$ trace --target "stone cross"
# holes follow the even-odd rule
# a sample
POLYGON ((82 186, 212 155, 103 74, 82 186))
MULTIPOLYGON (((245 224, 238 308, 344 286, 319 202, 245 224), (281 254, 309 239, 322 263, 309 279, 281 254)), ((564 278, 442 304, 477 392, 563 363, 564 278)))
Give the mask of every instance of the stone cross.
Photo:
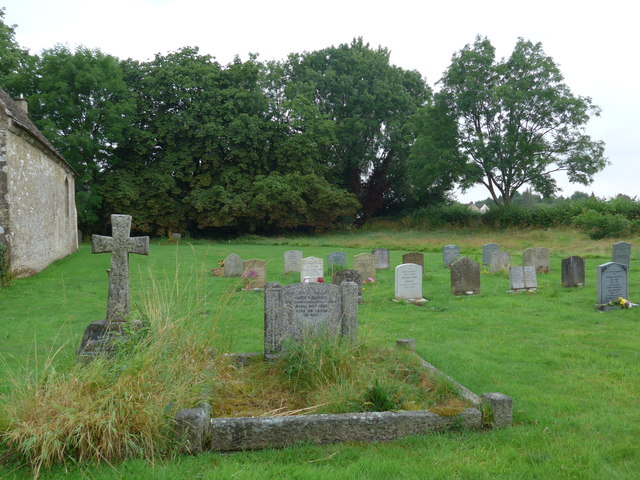
POLYGON ((128 254, 132 253, 144 255, 148 254, 149 236, 139 237, 129 237, 130 233, 132 217, 128 215, 115 215, 111 215, 112 237, 97 235, 92 235, 92 253, 112 253, 108 274, 109 280, 108 298, 106 319, 107 323, 125 321, 130 310, 129 273, 129 267, 128 254))

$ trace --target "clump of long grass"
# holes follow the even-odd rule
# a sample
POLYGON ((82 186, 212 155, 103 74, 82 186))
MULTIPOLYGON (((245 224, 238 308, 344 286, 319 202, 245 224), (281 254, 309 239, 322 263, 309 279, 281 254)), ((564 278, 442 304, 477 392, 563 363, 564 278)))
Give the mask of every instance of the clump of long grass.
MULTIPOLYGON (((98 358, 87 364, 75 364, 62 372, 55 369, 55 355, 51 356, 42 368, 19 378, 14 376, 11 390, 0 403, 0 439, 13 459, 29 465, 37 478, 42 469, 53 465, 79 461, 104 462, 109 463, 130 457, 140 457, 151 460, 169 455, 176 450, 172 420, 177 410, 190 407, 202 401, 210 401, 210 387, 217 373, 217 363, 214 357, 213 343, 216 321, 212 318, 202 318, 201 312, 212 310, 201 303, 208 297, 201 286, 178 283, 177 275, 173 281, 151 282, 151 287, 141 300, 138 315, 144 328, 132 330, 126 343, 110 358, 98 358)), ((211 317, 218 313, 214 307, 211 317)))

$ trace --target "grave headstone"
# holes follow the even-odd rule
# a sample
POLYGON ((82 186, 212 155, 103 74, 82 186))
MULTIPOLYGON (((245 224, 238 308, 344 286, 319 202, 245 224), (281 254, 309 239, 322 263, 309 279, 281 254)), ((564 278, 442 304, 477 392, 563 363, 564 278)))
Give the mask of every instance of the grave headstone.
POLYGON ((517 292, 527 290, 535 290, 537 287, 537 280, 535 267, 529 265, 527 266, 517 266, 509 267, 509 274, 511 290, 517 292))
POLYGON ((332 280, 333 285, 339 285, 345 282, 352 282, 357 284, 358 288, 358 303, 363 303, 362 290, 362 280, 359 272, 355 270, 340 270, 333 273, 332 280))
POLYGON ((343 252, 333 252, 327 255, 327 266, 329 271, 331 272, 335 269, 337 270, 346 268, 347 259, 346 258, 346 254, 343 252))
POLYGON ((274 357, 281 349, 282 341, 286 339, 301 341, 314 336, 344 337, 356 341, 358 320, 357 285, 351 282, 345 282, 338 285, 319 283, 304 283, 282 286, 278 283, 272 282, 265 287, 264 310, 264 342, 265 358, 274 357))
POLYGON ((111 253, 110 267, 107 271, 109 283, 108 290, 107 310, 105 319, 91 323, 85 330, 78 353, 78 357, 89 358, 103 354, 108 354, 113 351, 116 339, 122 339, 125 334, 124 326, 128 324, 127 317, 130 311, 129 253, 148 255, 149 237, 129 237, 130 233, 132 217, 128 215, 121 215, 111 214, 112 236, 92 235, 92 254, 111 253))
POLYGON ((597 304, 603 305, 616 300, 620 297, 628 299, 628 269, 626 265, 614 262, 609 262, 597 267, 597 304))
POLYGON ((375 280, 376 275, 375 262, 375 256, 372 254, 363 253, 354 256, 354 269, 360 273, 362 279, 362 283, 370 283, 375 280))
POLYGON ((404 254, 402 258, 402 262, 405 264, 407 263, 411 263, 419 265, 423 268, 423 275, 424 273, 424 254, 419 252, 409 252, 411 253, 404 254))
POLYGON ((266 261, 258 259, 250 259, 243 262, 243 268, 242 277, 244 285, 243 290, 255 290, 264 288, 266 281, 266 261))
POLYGON ((300 279, 301 282, 321 282, 324 280, 318 280, 324 278, 324 262, 322 258, 314 257, 312 256, 310 257, 303 258, 300 279))
POLYGON ((579 256, 573 256, 568 258, 562 259, 562 287, 569 287, 584 286, 585 282, 585 259, 579 256))
POLYGON ((240 256, 234 253, 230 253, 224 260, 223 268, 224 270, 224 277, 240 277, 243 272, 243 262, 240 256))
POLYGON ((499 245, 498 245, 494 243, 488 243, 483 246, 483 265, 490 265, 491 261, 491 256, 494 252, 498 252, 499 250, 499 245))
POLYGON ((492 273, 508 269, 510 265, 510 254, 507 252, 498 251, 494 251, 491 255, 489 266, 489 271, 492 273))
POLYGON ((291 250, 284 252, 284 274, 295 272, 300 272, 302 265, 303 252, 298 250, 291 250))
POLYGON ((628 268, 630 266, 631 244, 626 242, 618 242, 613 244, 612 249, 612 261, 624 265, 628 268))
POLYGON ((390 267, 390 251, 387 249, 378 248, 380 249, 375 249, 370 252, 375 256, 375 270, 388 270, 390 267))
POLYGON ((171 239, 172 243, 179 243, 182 238, 182 234, 178 233, 172 233, 171 235, 171 239))
POLYGON ((450 268, 451 287, 453 295, 472 295, 480 293, 480 265, 473 260, 467 257, 462 257, 452 264, 450 268))
POLYGON ((532 248, 527 248, 523 253, 523 266, 534 266, 537 273, 545 274, 550 272, 550 254, 548 248, 538 247, 534 247, 532 248))
POLYGON ((443 264, 447 266, 452 264, 460 258, 460 250, 459 246, 455 245, 448 245, 443 248, 443 264))
POLYGON ((415 264, 403 264, 395 267, 395 300, 406 300, 415 303, 422 303, 426 301, 422 296, 422 267, 415 264))

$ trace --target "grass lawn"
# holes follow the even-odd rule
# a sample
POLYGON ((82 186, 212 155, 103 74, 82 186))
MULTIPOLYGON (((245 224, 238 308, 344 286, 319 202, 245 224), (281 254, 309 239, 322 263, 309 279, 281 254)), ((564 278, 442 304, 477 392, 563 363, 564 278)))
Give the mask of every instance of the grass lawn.
MULTIPOLYGON (((418 354, 476 393, 501 392, 514 399, 514 427, 500 431, 456 432, 414 437, 382 444, 301 445, 285 449, 225 454, 209 453, 194 457, 180 456, 153 464, 137 459, 114 465, 81 465, 44 471, 42 478, 97 479, 362 478, 492 479, 496 478, 603 479, 637 479, 640 471, 640 408, 640 308, 602 313, 592 309, 596 299, 596 266, 610 260, 611 241, 593 241, 573 231, 508 231, 491 234, 459 231, 407 232, 389 230, 300 238, 248 238, 222 243, 198 241, 177 246, 152 242, 149 257, 130 255, 133 308, 154 299, 166 311, 179 300, 182 308, 215 331, 214 344, 219 350, 240 352, 261 351, 263 339, 263 298, 261 292, 241 292, 239 280, 211 276, 210 271, 230 253, 267 260, 267 279, 285 284, 299 280, 294 274, 283 276, 283 251, 300 248, 306 256, 324 257, 332 251, 345 251, 351 268, 353 255, 379 247, 391 248, 391 267, 401 263, 402 254, 413 250, 425 252, 424 308, 393 302, 394 270, 378 272, 376 283, 365 285, 364 302, 359 309, 359 338, 373 345, 389 347, 399 338, 416 338, 418 354), (481 295, 463 298, 450 295, 449 270, 442 265, 442 245, 459 244, 463 254, 481 262, 481 245, 495 241, 512 254, 512 264, 521 264, 521 252, 529 246, 546 246, 552 250, 551 274, 537 276, 539 288, 535 294, 510 294, 507 274, 481 274, 481 295), (560 259, 575 254, 587 257, 587 279, 585 288, 563 289, 560 280, 560 259)), ((0 394, 11 394, 12 379, 42 367, 46 357, 56 352, 55 367, 62 370, 72 364, 86 324, 105 317, 109 255, 91 255, 89 245, 83 245, 80 250, 31 278, 18 280, 0 291, 0 394)), ((640 303, 640 263, 633 253, 629 281, 630 300, 640 303)), ((0 478, 29 478, 29 471, 9 464, 0 467, 0 478)), ((638 245, 638 239, 624 239, 638 245)))

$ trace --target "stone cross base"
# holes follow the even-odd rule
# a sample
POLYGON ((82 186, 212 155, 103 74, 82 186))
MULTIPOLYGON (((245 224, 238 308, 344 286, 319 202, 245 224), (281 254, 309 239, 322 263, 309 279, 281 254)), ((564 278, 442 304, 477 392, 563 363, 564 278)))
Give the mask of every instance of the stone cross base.
POLYGON ((93 322, 86 327, 77 355, 79 360, 88 361, 99 356, 110 356, 114 354, 118 345, 120 345, 127 340, 127 331, 141 326, 140 322, 109 322, 105 320, 102 320, 93 322))

